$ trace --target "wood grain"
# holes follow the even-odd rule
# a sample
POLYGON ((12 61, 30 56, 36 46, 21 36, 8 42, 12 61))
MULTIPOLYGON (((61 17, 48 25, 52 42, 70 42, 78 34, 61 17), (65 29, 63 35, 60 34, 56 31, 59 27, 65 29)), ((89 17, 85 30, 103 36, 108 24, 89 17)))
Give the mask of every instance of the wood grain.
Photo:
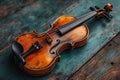
MULTIPOLYGON (((0 79, 3 80, 49 80, 49 79, 54 80, 63 80, 70 76, 72 74, 85 63, 92 56, 116 34, 120 31, 120 13, 120 4, 119 6, 120 0, 115 0, 117 1, 111 0, 103 0, 105 1, 99 0, 100 1, 96 0, 40 0, 38 1, 26 6, 15 13, 6 17, 0 21, 0 50, 4 52, 1 53, 5 53, 0 56, 0 79), (107 22, 103 19, 98 20, 94 20, 88 23, 87 24, 89 28, 90 32, 89 40, 88 40, 87 44, 83 47, 75 49, 70 51, 66 51, 61 54, 61 59, 59 63, 56 66, 51 73, 45 76, 39 77, 34 77, 24 74, 24 72, 19 69, 16 65, 12 59, 12 54, 10 50, 11 49, 6 47, 13 41, 16 36, 22 33, 34 30, 35 28, 38 32, 42 32, 48 29, 49 29, 50 22, 51 23, 57 18, 62 15, 70 15, 74 16, 79 17, 84 14, 88 12, 89 12, 89 7, 92 6, 99 5, 97 6, 102 7, 107 3, 112 3, 113 5, 113 12, 112 10, 113 20, 112 18, 111 22, 107 22)), ((0 3, 4 1, 6 1, 10 2, 13 0, 1 0, 0 3)), ((20 0, 16 0, 14 1, 18 1, 20 0)), ((7 3, 3 3, 6 5, 7 3)))
POLYGON ((27 0, 18 0, 20 1, 11 0, 11 2, 10 2, 6 0, 2 1, 1 0, 0 11, 0 20, 1 20, 6 17, 17 12, 26 6, 27 6, 33 3, 34 2, 38 0, 29 0, 31 1, 27 0), (5 4, 6 3, 8 4, 5 4))
MULTIPOLYGON (((18 0, 18 2, 14 1, 15 0, 9 1, 5 0, 7 1, 2 1, 0 5, 0 13, 1 17, 0 26, 0 46, 1 44, 0 49, 1 50, 3 49, 12 42, 16 36, 25 32, 31 31, 36 29, 38 32, 42 32, 48 29, 50 24, 49 19, 53 18, 55 14, 59 14, 60 13, 72 4, 78 0, 68 1, 63 1, 58 0, 58 1, 54 0, 50 1, 48 0, 43 1, 45 0, 18 0), (48 25, 40 26, 44 24, 46 24, 48 25), (6 41, 5 43, 3 42, 6 41), (43 28, 45 29, 42 29, 43 28)), ((53 22, 52 19, 51 22, 53 22)))
POLYGON ((70 77, 69 80, 118 80, 120 79, 119 74, 120 76, 120 68, 119 70, 120 64, 120 43, 119 45, 120 37, 120 33, 109 42, 99 51, 93 56, 92 57, 90 60, 88 60, 86 64, 83 65, 85 66, 83 66, 70 77))

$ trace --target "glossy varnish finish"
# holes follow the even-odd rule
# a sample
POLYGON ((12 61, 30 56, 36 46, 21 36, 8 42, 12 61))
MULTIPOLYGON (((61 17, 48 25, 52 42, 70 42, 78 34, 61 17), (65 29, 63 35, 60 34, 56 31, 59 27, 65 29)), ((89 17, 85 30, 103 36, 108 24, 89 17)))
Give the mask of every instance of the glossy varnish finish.
POLYGON ((65 35, 64 36, 60 36, 58 32, 57 34, 57 28, 62 26, 63 25, 64 25, 76 19, 74 18, 76 17, 66 15, 64 16, 62 16, 55 20, 55 22, 53 22, 52 27, 47 31, 43 33, 39 34, 35 32, 27 33, 23 34, 16 38, 16 41, 20 43, 23 47, 24 48, 24 52, 22 53, 24 53, 32 46, 34 42, 38 41, 41 44, 42 48, 38 51, 33 53, 26 57, 26 63, 23 67, 23 69, 29 73, 29 74, 36 75, 42 75, 47 73, 53 68, 57 61, 59 61, 60 56, 60 52, 61 52, 66 49, 69 49, 81 46, 85 44, 87 40, 88 36, 88 29, 86 25, 82 25, 76 28, 69 32, 65 35))
POLYGON ((84 23, 94 17, 99 17, 97 18, 106 17, 107 19, 111 19, 111 17, 109 13, 111 12, 113 7, 112 4, 109 3, 105 5, 104 10, 103 8, 95 7, 95 9, 94 10, 92 6, 91 9, 92 11, 85 14, 78 19, 75 18, 75 17, 67 15, 59 17, 59 18, 55 20, 51 26, 51 27, 49 30, 39 34, 35 31, 34 31, 30 33, 26 33, 22 35, 18 36, 14 43, 12 45, 12 50, 14 54, 20 63, 20 64, 22 63, 21 67, 28 73, 34 75, 43 75, 48 73, 55 66, 56 62, 58 62, 60 58, 60 53, 66 49, 71 49, 84 45, 87 41, 89 32, 87 27, 84 23), (23 50, 22 48, 23 45, 23 50))
MULTIPOLYGON (((13 14, 6 17, 6 15, 0 22, 0 49, 0 80, 27 80, 63 80, 70 76, 72 74, 79 68, 84 65, 85 62, 101 48, 119 31, 120 31, 120 19, 119 21, 120 15, 120 4, 119 6, 120 0, 93 0, 39 0, 19 9, 16 13, 11 13, 13 14), (22 33, 30 31, 37 29, 37 32, 41 32, 46 31, 49 27, 50 24, 59 16, 66 14, 72 15, 78 17, 87 12, 89 7, 92 6, 98 5, 102 7, 105 4, 109 2, 112 3, 114 7, 113 10, 112 14, 114 17, 111 22, 102 21, 101 19, 92 23, 88 23, 90 31, 89 39, 87 43, 84 47, 78 48, 73 50, 65 51, 61 54, 61 60, 51 72, 45 76, 38 77, 34 77, 27 75, 24 74, 17 66, 12 59, 12 54, 10 51, 9 47, 8 47, 14 39, 14 36, 18 36, 21 32, 22 33)), ((119 72, 119 68, 106 71, 108 68, 107 66, 105 67, 101 67, 102 74, 99 70, 98 72, 93 71, 97 68, 95 66, 93 70, 92 70, 96 75, 92 76, 92 80, 97 75, 98 77, 101 75, 106 78, 105 79, 114 77, 114 75, 119 72), (115 74, 111 74, 111 70, 113 70, 113 73, 115 72, 115 74), (108 74, 110 73, 109 77, 106 77, 106 74, 108 74)), ((8 8, 7 10, 3 10, 3 7, 0 9, 4 12, 8 12, 8 10, 12 11, 19 7, 21 7, 21 5, 16 4, 14 6, 14 3, 19 3, 21 4, 21 1, 25 1, 29 4, 29 0, 0 0, 0 4, 6 4, 6 6, 9 6, 8 3, 11 3, 12 7, 8 8)), ((118 54, 116 58, 116 55, 112 55, 112 59, 116 59, 118 56, 118 54)), ((108 56, 104 55, 105 58, 108 59, 110 53, 108 53, 108 56)), ((119 74, 115 76, 119 79, 119 74)), ((98 63, 99 60, 95 62, 98 63)), ((108 64, 106 65, 111 65, 112 64, 108 64)), ((92 65, 86 67, 88 67, 88 68, 92 65)), ((116 63, 115 66, 117 67, 116 63)), ((119 41, 120 40, 116 41, 119 42, 119 41)), ((114 48, 113 51, 115 51, 114 48)), ((85 74, 86 75, 90 73, 85 74)), ((91 79, 90 76, 89 79, 91 79)), ((118 61, 119 63, 119 58, 118 61)), ((74 80, 75 76, 73 79, 74 80)))
POLYGON ((120 63, 120 41, 119 43, 120 39, 120 32, 112 39, 102 48, 90 59, 80 68, 68 79, 71 80, 120 80, 120 76, 119 78, 120 72, 120 67, 119 69, 120 63))

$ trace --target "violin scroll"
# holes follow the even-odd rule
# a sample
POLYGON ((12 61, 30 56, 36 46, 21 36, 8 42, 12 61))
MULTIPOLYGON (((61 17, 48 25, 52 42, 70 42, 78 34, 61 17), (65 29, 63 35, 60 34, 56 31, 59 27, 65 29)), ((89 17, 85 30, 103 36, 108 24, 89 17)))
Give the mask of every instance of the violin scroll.
POLYGON ((55 65, 60 59, 60 53, 65 50, 68 49, 72 49, 85 45, 88 39, 89 34, 89 30, 86 24, 84 23, 95 17, 99 18, 104 17, 105 17, 108 19, 112 18, 110 14, 108 14, 112 11, 113 5, 109 3, 105 5, 104 9, 101 8, 97 6, 96 5, 94 9, 93 7, 89 8, 93 11, 88 12, 90 13, 85 14, 79 18, 77 19, 76 17, 68 15, 61 16, 54 21, 51 26, 52 26, 49 30, 39 34, 40 33, 38 33, 34 31, 25 33, 17 37, 16 38, 11 47, 14 54, 15 60, 20 66, 23 70, 29 74, 37 76, 40 75, 38 76, 44 75, 48 73, 53 69, 55 65))
POLYGON ((90 10, 95 11, 97 12, 97 16, 95 17, 99 18, 103 17, 107 19, 107 20, 111 20, 112 16, 113 15, 108 14, 112 11, 113 5, 111 3, 107 3, 104 7, 104 9, 101 8, 97 6, 94 7, 96 8, 90 7, 90 10))
POLYGON ((110 3, 109 3, 105 5, 104 9, 108 12, 112 11, 113 5, 110 3))

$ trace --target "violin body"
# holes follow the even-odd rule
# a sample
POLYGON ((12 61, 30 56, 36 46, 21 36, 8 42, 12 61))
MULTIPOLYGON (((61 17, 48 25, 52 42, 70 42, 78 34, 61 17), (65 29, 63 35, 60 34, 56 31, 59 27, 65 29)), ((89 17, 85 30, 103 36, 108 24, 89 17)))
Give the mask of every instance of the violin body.
POLYGON ((84 24, 80 26, 79 26, 66 34, 67 35, 61 36, 60 36, 57 34, 56 33, 57 28, 70 22, 76 19, 75 17, 67 15, 63 16, 62 16, 55 20, 55 22, 53 22, 52 27, 47 31, 39 34, 35 32, 27 33, 23 34, 16 38, 16 41, 22 45, 24 49, 23 53, 25 53, 34 43, 34 42, 38 41, 41 45, 43 47, 39 50, 31 54, 25 58, 26 62, 27 63, 23 66, 21 66, 23 70, 30 74, 35 75, 43 75, 49 72, 50 72, 57 62, 59 61, 60 57, 60 53, 66 49, 70 49, 84 45, 87 41, 89 32, 88 29, 88 27, 84 24))
POLYGON ((109 14, 112 10, 112 4, 108 3, 109 4, 105 5, 104 9, 98 8, 100 7, 95 6, 95 10, 94 8, 91 8, 92 11, 84 15, 80 18, 78 19, 73 16, 67 15, 62 16, 58 18, 51 24, 51 28, 50 29, 46 31, 41 33, 37 33, 36 31, 25 33, 21 35, 16 38, 12 45, 12 50, 14 54, 15 60, 23 70, 29 74, 34 75, 44 75, 51 71, 54 67, 56 63, 60 61, 60 53, 65 50, 67 49, 71 49, 82 46, 87 42, 89 34, 89 31, 87 25, 85 24, 84 23, 94 17, 97 18, 99 18, 104 17, 108 19, 111 18, 111 15, 109 14))

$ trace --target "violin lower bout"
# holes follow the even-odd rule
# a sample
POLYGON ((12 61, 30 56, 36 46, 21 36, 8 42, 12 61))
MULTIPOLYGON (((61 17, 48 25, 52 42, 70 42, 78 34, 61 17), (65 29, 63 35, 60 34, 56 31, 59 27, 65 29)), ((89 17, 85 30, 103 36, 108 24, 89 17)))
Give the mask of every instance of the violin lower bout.
POLYGON ((34 36, 36 34, 32 33, 28 33, 21 35, 20 36, 16 38, 16 41, 20 43, 23 46, 24 50, 23 52, 25 53, 33 44, 33 43, 37 41, 41 44, 42 48, 40 50, 29 55, 25 58, 26 62, 26 64, 21 66, 20 67, 26 72, 31 75, 38 76, 38 75, 40 76, 44 75, 48 73, 53 69, 55 65, 60 59, 60 53, 66 49, 69 49, 79 47, 84 45, 87 41, 89 33, 89 31, 87 27, 88 26, 84 24, 82 25, 81 25, 65 34, 66 35, 61 36, 58 34, 56 30, 63 25, 64 25, 76 19, 75 17, 67 15, 63 16, 62 16, 55 20, 52 25, 53 27, 46 32, 39 34, 38 37, 34 36), (51 39, 50 41, 52 42, 49 42, 49 37, 51 39), (42 35, 40 34, 44 34, 44 36, 42 35))

